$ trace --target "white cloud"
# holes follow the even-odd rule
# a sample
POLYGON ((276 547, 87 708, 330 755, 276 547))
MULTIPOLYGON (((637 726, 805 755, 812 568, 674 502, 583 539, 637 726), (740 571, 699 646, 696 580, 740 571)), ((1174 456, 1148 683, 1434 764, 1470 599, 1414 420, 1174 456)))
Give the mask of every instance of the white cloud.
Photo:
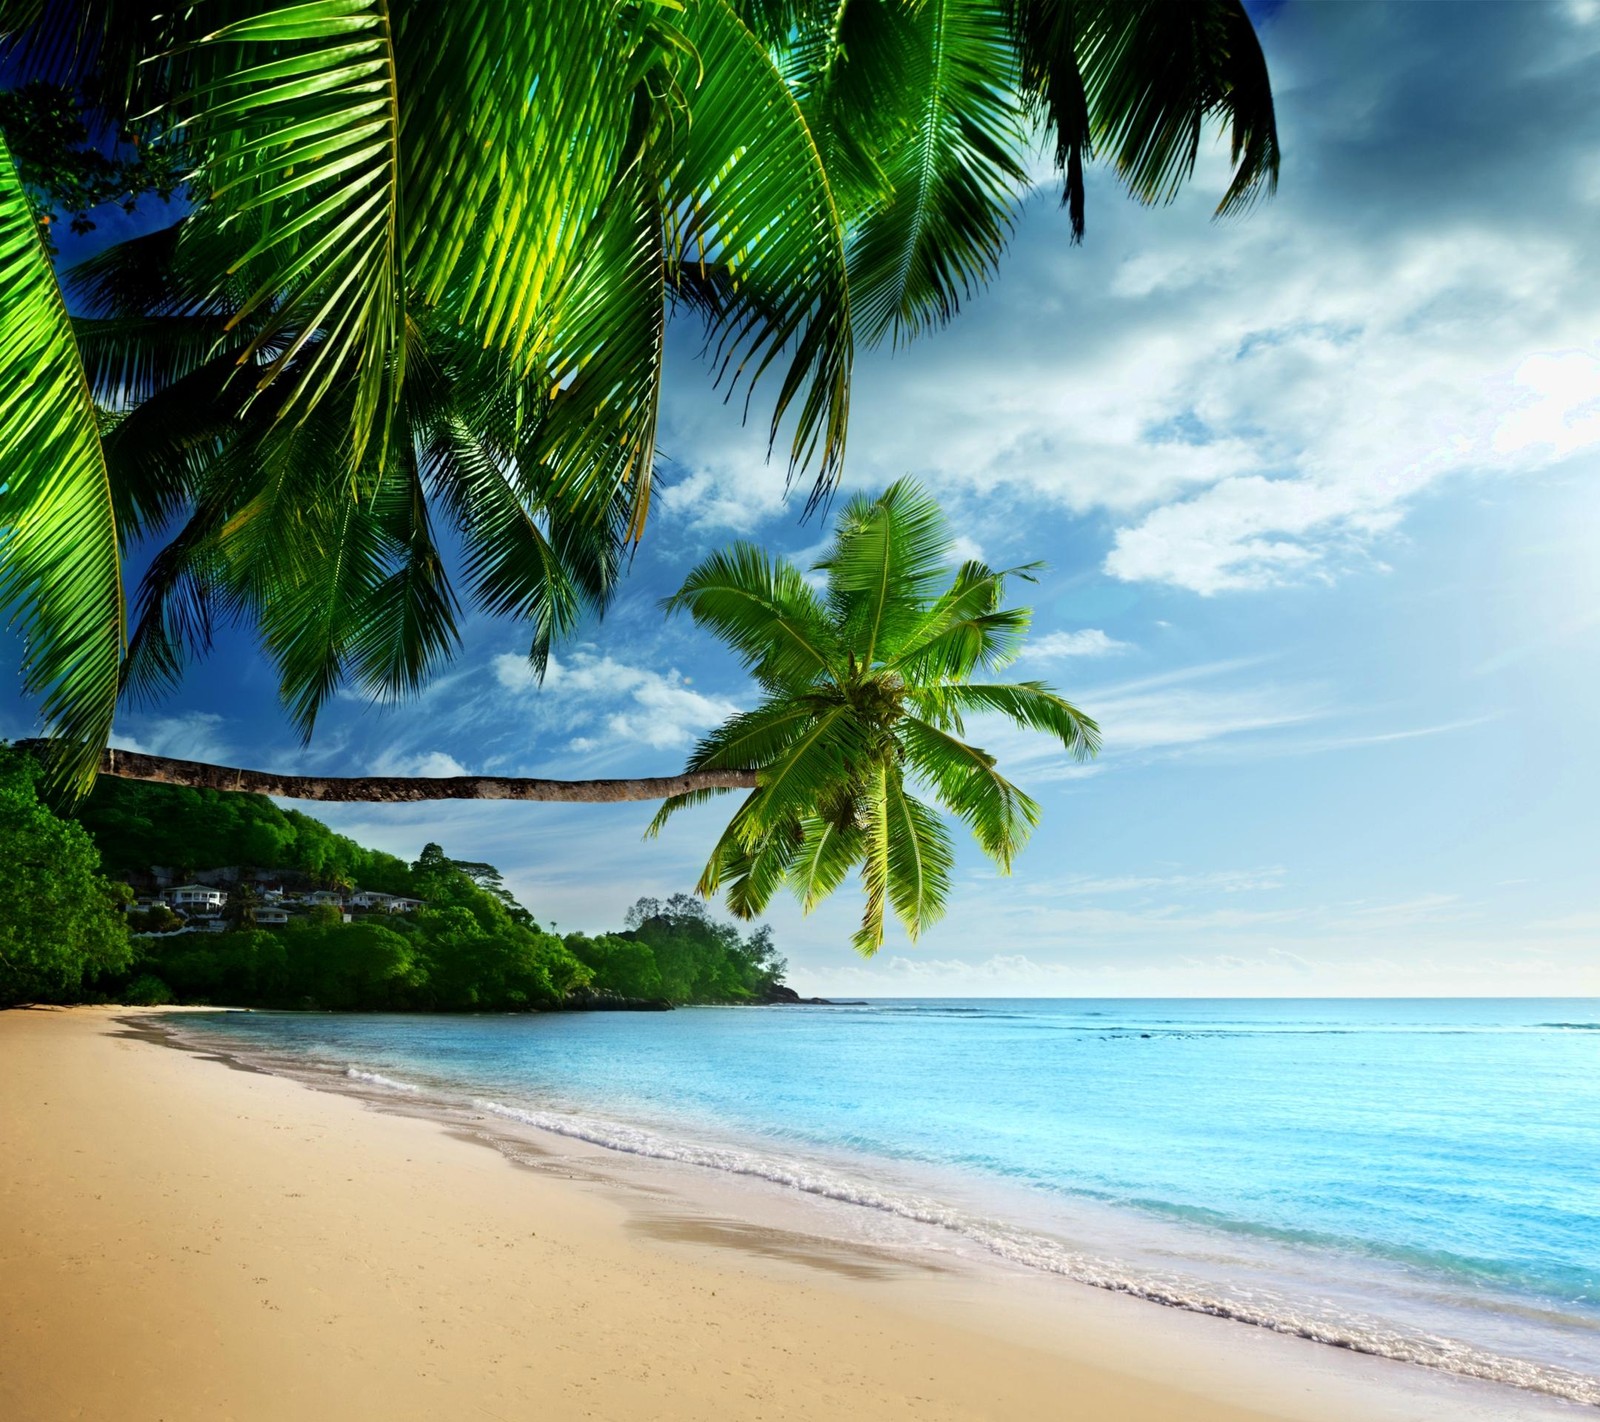
POLYGON ((1058 631, 1030 638, 1026 645, 1024 655, 1031 659, 1053 659, 1100 656, 1129 649, 1131 644, 1112 638, 1101 629, 1084 629, 1076 631, 1058 631))
POLYGON ((964 563, 970 561, 987 562, 986 554, 981 544, 973 538, 965 534, 955 536, 950 549, 950 558, 957 563, 964 563))
POLYGON ((372 773, 381 776, 412 776, 438 778, 467 776, 472 773, 454 757, 440 750, 434 750, 412 753, 399 752, 391 748, 380 753, 374 761, 372 773))
POLYGON ((134 718, 137 734, 120 731, 114 732, 110 739, 110 746, 139 753, 215 763, 231 760, 232 748, 220 732, 226 721, 220 714, 191 711, 171 716, 145 716, 134 718))
MULTIPOLYGON (((1125 202, 1103 171, 1092 176, 1089 241, 1070 251, 1052 188, 1028 205, 995 288, 966 304, 954 330, 896 353, 860 352, 846 483, 874 489, 910 471, 937 489, 964 527, 1016 543, 1023 556, 1049 552, 1040 511, 1103 516, 1111 539, 1102 567, 1115 578, 1212 594, 1337 576, 1370 564, 1420 496, 1457 477, 1515 478, 1600 443, 1600 273, 1588 259, 1596 121, 1573 97, 1590 89, 1593 45, 1579 31, 1588 0, 1567 10, 1472 6, 1442 28, 1430 8, 1291 7, 1263 29, 1287 155, 1281 192, 1238 222, 1210 220, 1225 155, 1205 154, 1195 186, 1159 213, 1125 202), (1516 112, 1517 125, 1488 125, 1491 113, 1516 112), (1474 107, 1452 102, 1461 91, 1480 95, 1474 107)), ((698 372, 674 385, 667 421, 691 470, 663 502, 697 527, 751 530, 782 507, 784 468, 766 463, 764 426, 731 431, 698 372)))
POLYGON ((680 749, 739 709, 732 700, 695 691, 690 679, 674 668, 665 673, 623 662, 585 647, 559 657, 551 655, 542 687, 527 659, 509 653, 496 656, 491 664, 498 685, 527 703, 548 722, 575 733, 568 742, 569 748, 586 754, 613 745, 637 744, 656 749, 680 749))

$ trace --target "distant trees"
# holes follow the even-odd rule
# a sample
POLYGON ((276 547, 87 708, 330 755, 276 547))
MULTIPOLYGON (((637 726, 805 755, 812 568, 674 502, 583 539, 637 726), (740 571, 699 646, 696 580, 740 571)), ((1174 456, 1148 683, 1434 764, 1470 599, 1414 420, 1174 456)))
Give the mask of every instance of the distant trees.
POLYGON ((173 787, 104 777, 75 815, 99 842, 110 873, 141 874, 154 865, 168 866, 183 877, 208 866, 243 865, 301 873, 323 887, 345 882, 396 895, 413 893, 412 869, 398 857, 364 847, 299 811, 281 809, 265 796, 173 787))
POLYGON ((688 895, 638 900, 620 933, 556 936, 511 895, 494 865, 453 859, 431 842, 412 865, 364 848, 298 812, 284 812, 262 797, 105 780, 81 812, 83 825, 55 816, 34 793, 38 767, 32 756, 0 747, 0 847, 12 872, 10 892, 0 900, 0 1007, 28 1001, 178 1002, 342 1010, 511 1011, 558 1006, 574 993, 680 1002, 762 1001, 785 970, 764 927, 745 937, 688 895), (101 854, 131 873, 164 862, 186 873, 227 861, 251 869, 250 846, 318 868, 316 877, 404 893, 425 901, 413 914, 357 914, 352 923, 335 904, 316 904, 279 929, 256 924, 260 896, 247 881, 230 886, 223 933, 177 933, 185 921, 164 904, 124 913, 133 893, 101 874, 101 854))
POLYGON ((7 871, 6 892, 0 896, 0 1008, 30 1001, 55 1002, 76 1000, 95 977, 125 970, 131 957, 127 932, 117 905, 124 891, 103 877, 95 844, 79 825, 55 816, 39 799, 35 789, 37 766, 27 757, 0 751, 0 859, 7 871))

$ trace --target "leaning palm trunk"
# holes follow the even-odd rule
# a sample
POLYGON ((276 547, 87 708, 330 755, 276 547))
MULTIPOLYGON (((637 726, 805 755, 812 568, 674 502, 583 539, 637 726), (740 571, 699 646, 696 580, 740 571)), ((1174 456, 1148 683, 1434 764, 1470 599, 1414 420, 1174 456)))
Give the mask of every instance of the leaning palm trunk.
POLYGON ((200 789, 265 794, 305 801, 391 803, 457 799, 603 803, 664 800, 676 796, 714 790, 753 789, 758 782, 755 769, 691 771, 671 776, 617 779, 569 780, 484 776, 436 777, 328 777, 280 774, 110 749, 102 753, 99 774, 200 789))

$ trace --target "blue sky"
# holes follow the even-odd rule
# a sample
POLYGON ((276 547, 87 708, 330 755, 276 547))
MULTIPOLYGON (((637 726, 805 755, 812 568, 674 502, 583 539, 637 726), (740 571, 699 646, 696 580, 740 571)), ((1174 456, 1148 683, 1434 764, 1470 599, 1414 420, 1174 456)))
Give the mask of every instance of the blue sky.
MULTIPOLYGON (((799 989, 843 994, 1217 994, 1600 993, 1600 759, 1593 732, 1600 682, 1600 271, 1591 260, 1600 202, 1600 3, 1280 5, 1261 20, 1286 156, 1279 195, 1242 220, 1210 221, 1227 166, 1220 148, 1171 209, 1141 210, 1097 174, 1081 249, 1047 189, 1025 205, 1001 277, 942 334, 858 360, 846 485, 874 490, 909 472, 940 492, 963 544, 1000 563, 1046 558, 1026 674, 1048 678, 1103 723, 1107 750, 1093 767, 1072 767, 1041 742, 986 727, 977 735, 1045 806, 1044 823, 1008 880, 964 849, 950 915, 914 947, 896 935, 870 964, 848 949, 857 900, 847 892, 806 919, 786 901, 770 915, 799 989)), ((754 697, 731 658, 656 607, 698 557, 737 535, 802 555, 824 539, 765 459, 765 431, 710 389, 691 329, 674 330, 660 441, 666 479, 657 517, 616 607, 533 686, 516 627, 474 620, 457 664, 418 700, 392 709, 341 699, 304 750, 275 706, 272 671, 243 640, 224 646, 168 705, 122 718, 120 742, 156 752, 334 774, 494 772, 583 776, 674 771, 698 733, 754 697)), ((536 914, 564 929, 614 926, 633 897, 689 887, 715 831, 714 813, 681 816, 660 841, 641 841, 651 808, 502 805, 312 808, 346 833, 409 857, 431 838, 459 857, 493 860, 536 914)), ((15 699, 1 729, 26 734, 31 712, 15 699)))

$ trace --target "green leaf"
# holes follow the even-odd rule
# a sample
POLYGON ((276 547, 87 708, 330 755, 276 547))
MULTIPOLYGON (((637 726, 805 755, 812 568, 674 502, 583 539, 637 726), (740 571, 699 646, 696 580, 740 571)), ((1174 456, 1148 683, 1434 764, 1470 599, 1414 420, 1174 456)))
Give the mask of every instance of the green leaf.
POLYGON ((801 690, 843 674, 840 649, 823 602, 788 560, 775 560, 757 546, 740 542, 704 560, 690 574, 678 592, 662 604, 667 611, 687 610, 697 625, 707 627, 739 653, 745 668, 768 690, 801 690))
POLYGON ((807 913, 833 892, 852 868, 860 861, 865 849, 865 839, 860 829, 853 825, 840 826, 829 820, 814 816, 802 820, 803 839, 790 871, 790 885, 807 913))
POLYGON ((986 854, 1006 873, 1039 819, 1039 805, 996 771, 994 759, 986 753, 959 740, 920 718, 906 715, 898 724, 897 733, 909 764, 930 787, 941 804, 966 822, 986 854))
POLYGON ((885 777, 885 815, 887 830, 889 897, 912 942, 943 915, 948 896, 955 853, 949 836, 936 815, 924 804, 907 793, 898 767, 892 768, 885 777))
POLYGON ((0 481, 0 606, 24 633, 23 674, 26 693, 40 699, 42 717, 60 745, 59 775, 73 792, 86 792, 111 730, 126 628, 113 502, 93 402, 65 308, 29 203, 7 149, 0 142, 0 481))
POLYGON ((793 408, 790 472, 815 464, 817 492, 837 482, 844 454, 853 343, 842 224, 820 156, 805 120, 770 56, 724 0, 699 0, 685 18, 685 32, 698 53, 701 69, 686 121, 670 126, 661 159, 661 206, 668 220, 669 261, 676 268, 712 264, 729 273, 725 311, 711 322, 710 339, 717 379, 752 386, 784 351, 792 353, 775 402, 771 439, 793 408))
POLYGON ((939 577, 946 569, 950 539, 941 508, 921 487, 909 480, 900 480, 875 501, 859 496, 851 500, 838 520, 836 536, 815 567, 827 573, 829 611, 843 627, 845 645, 862 669, 893 660, 906 638, 921 624, 939 577))
POLYGON ((948 699, 961 709, 999 712, 1023 727, 1053 735, 1075 759, 1082 761, 1097 753, 1101 740, 1098 724, 1069 703, 1052 689, 1040 682, 1030 681, 1006 685, 961 684, 947 689, 948 699))
POLYGON ((239 272, 250 289, 229 317, 229 328, 259 317, 242 362, 273 351, 259 373, 258 389, 283 380, 277 415, 304 417, 346 377, 354 382, 345 464, 359 468, 375 434, 381 463, 398 397, 405 301, 401 265, 400 104, 393 39, 386 0, 317 0, 280 6, 214 30, 201 38, 194 52, 205 76, 193 95, 192 133, 201 150, 209 195, 183 239, 219 272, 219 294, 239 272), (253 241, 236 235, 253 227, 253 241))
POLYGON ((905 21, 879 51, 848 55, 847 66, 880 65, 897 86, 892 94, 873 94, 872 103, 900 119, 878 156, 889 192, 854 222, 849 249, 849 275, 857 331, 867 343, 908 340, 931 326, 945 324, 995 270, 1008 237, 1017 200, 1028 184, 1023 159, 1027 145, 1018 90, 1017 62, 1002 5, 981 0, 926 0, 897 7, 905 21))
POLYGON ((886 768, 880 762, 866 783, 863 804, 865 814, 863 863, 861 873, 865 902, 861 925, 852 937, 853 945, 862 956, 873 956, 882 945, 886 904, 889 895, 891 833, 886 768))

